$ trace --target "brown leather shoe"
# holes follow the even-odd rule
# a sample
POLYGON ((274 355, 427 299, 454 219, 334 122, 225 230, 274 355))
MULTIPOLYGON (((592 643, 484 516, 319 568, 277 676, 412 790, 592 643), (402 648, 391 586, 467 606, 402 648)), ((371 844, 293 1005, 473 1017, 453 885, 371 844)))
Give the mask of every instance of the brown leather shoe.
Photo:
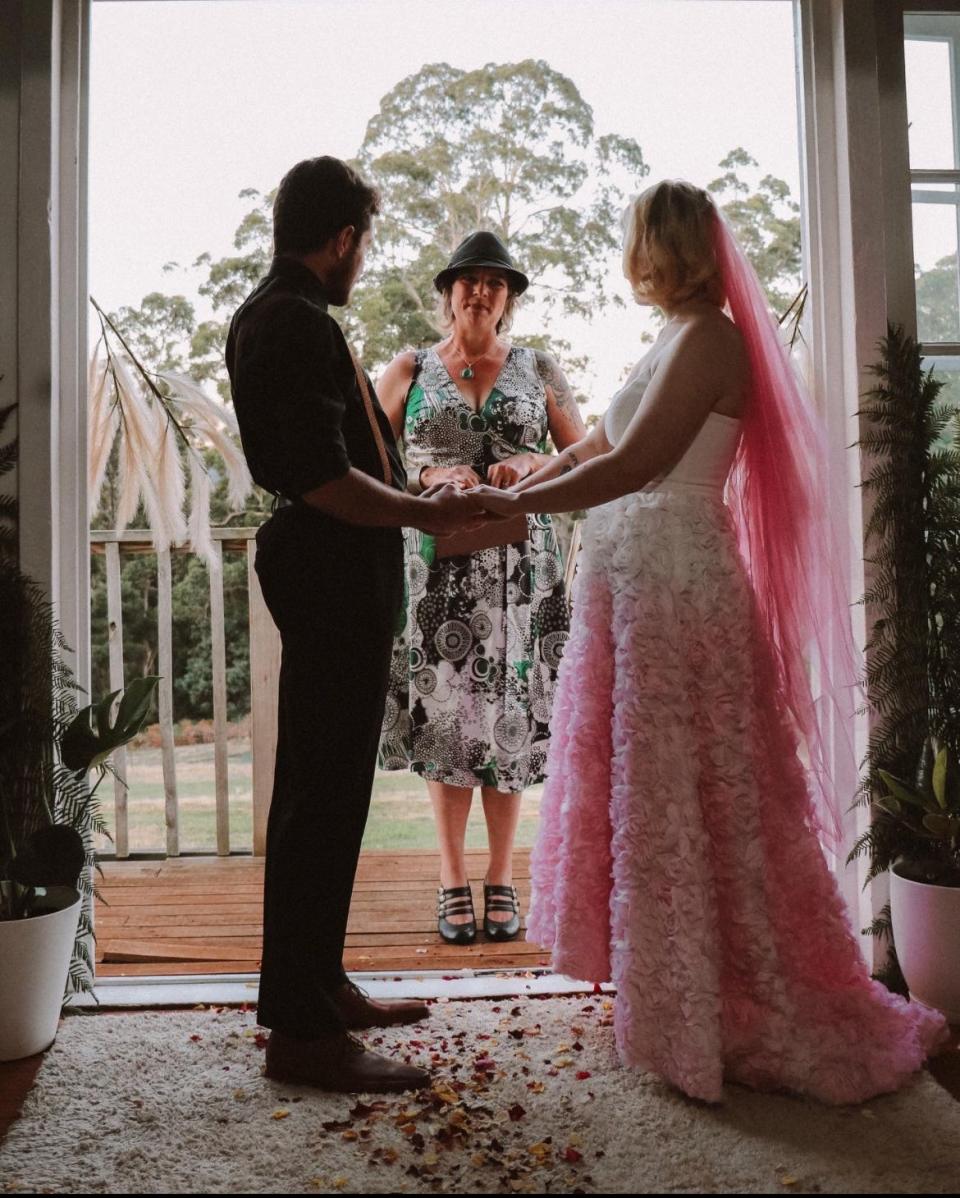
POLYGON ((426 1004, 420 1001, 401 999, 375 1000, 370 997, 354 983, 348 981, 334 994, 334 1001, 347 1028, 353 1030, 400 1025, 419 1022, 429 1016, 429 1009, 426 1004))
POLYGON ((397 1092, 424 1088, 430 1084, 430 1074, 425 1070, 395 1061, 368 1050, 355 1038, 344 1032, 308 1041, 294 1039, 274 1029, 270 1035, 266 1049, 266 1076, 276 1081, 313 1086, 329 1091, 357 1093, 378 1092, 397 1092))

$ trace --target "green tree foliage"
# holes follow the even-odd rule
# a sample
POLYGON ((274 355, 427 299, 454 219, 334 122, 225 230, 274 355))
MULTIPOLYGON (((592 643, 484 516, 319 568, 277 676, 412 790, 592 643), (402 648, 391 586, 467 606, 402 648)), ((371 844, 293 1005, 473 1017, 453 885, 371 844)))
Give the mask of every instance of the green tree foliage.
POLYGON ((918 271, 916 277, 916 293, 918 332, 920 342, 954 342, 960 334, 960 315, 958 311, 958 282, 956 253, 939 259, 932 268, 926 271, 918 271))
POLYGON ((435 341, 433 278, 466 234, 481 228, 499 234, 532 279, 531 293, 547 312, 556 307, 566 314, 589 317, 612 300, 606 260, 619 244, 619 216, 628 192, 636 191, 649 170, 637 141, 618 135, 596 136, 592 111, 572 81, 540 59, 463 71, 444 64, 430 64, 405 79, 383 98, 378 113, 370 120, 357 160, 358 168, 381 188, 385 201, 370 269, 356 294, 351 313, 369 361, 384 364, 402 347, 435 341))
POLYGON ((759 173, 758 162, 745 150, 740 146, 726 155, 719 165, 723 173, 710 183, 707 189, 726 216, 758 275, 774 311, 784 313, 801 286, 801 265, 800 209, 785 181, 768 174, 751 184, 750 177, 759 173))

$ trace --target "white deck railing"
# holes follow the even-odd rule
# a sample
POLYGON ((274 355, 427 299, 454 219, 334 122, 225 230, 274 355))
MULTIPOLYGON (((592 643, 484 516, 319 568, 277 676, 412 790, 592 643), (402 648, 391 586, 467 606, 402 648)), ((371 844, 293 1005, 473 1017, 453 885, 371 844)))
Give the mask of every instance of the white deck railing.
MULTIPOLYGON (((210 591, 217 855, 230 854, 226 671, 222 561, 224 553, 235 552, 246 555, 249 607, 253 829, 253 853, 263 856, 275 758, 280 647, 279 636, 265 605, 254 568, 256 528, 213 528, 214 551, 221 568, 208 571, 210 591)), ((174 744, 172 605, 172 554, 192 552, 179 547, 156 552, 147 529, 90 532, 91 552, 104 555, 106 568, 110 690, 122 689, 125 684, 123 657, 123 618, 121 598, 121 557, 131 554, 157 554, 158 673, 160 677, 158 700, 164 794, 166 855, 174 858, 180 853, 179 812, 174 744)), ((126 751, 121 749, 114 756, 115 850, 117 858, 129 857, 126 751)))

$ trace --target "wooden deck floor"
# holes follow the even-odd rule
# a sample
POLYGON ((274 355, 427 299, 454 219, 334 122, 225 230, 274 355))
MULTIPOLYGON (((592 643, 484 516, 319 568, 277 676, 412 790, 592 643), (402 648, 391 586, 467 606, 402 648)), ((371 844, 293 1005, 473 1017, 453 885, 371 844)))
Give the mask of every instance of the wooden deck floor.
MULTIPOLYGON (((96 911, 98 976, 256 972, 260 960, 263 875, 263 858, 207 858, 104 862, 100 888, 102 900, 96 911)), ((486 943, 481 932, 475 945, 463 948, 442 944, 435 929, 436 854, 420 851, 368 852, 361 858, 348 927, 345 964, 349 971, 378 972, 473 969, 526 969, 548 964, 545 951, 520 939, 506 943, 486 943)), ((515 855, 514 876, 524 913, 529 901, 529 855, 525 849, 515 855)), ((485 853, 467 854, 470 878, 483 878, 485 853)), ((482 883, 473 882, 475 910, 482 916, 482 883)))

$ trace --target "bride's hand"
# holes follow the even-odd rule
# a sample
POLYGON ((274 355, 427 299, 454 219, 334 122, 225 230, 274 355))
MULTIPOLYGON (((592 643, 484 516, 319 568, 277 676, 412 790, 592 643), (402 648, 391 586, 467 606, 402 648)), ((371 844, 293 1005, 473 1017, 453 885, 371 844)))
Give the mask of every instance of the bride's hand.
POLYGON ((509 517, 521 512, 518 494, 488 486, 479 486, 468 490, 468 494, 479 501, 484 510, 493 516, 509 517))

